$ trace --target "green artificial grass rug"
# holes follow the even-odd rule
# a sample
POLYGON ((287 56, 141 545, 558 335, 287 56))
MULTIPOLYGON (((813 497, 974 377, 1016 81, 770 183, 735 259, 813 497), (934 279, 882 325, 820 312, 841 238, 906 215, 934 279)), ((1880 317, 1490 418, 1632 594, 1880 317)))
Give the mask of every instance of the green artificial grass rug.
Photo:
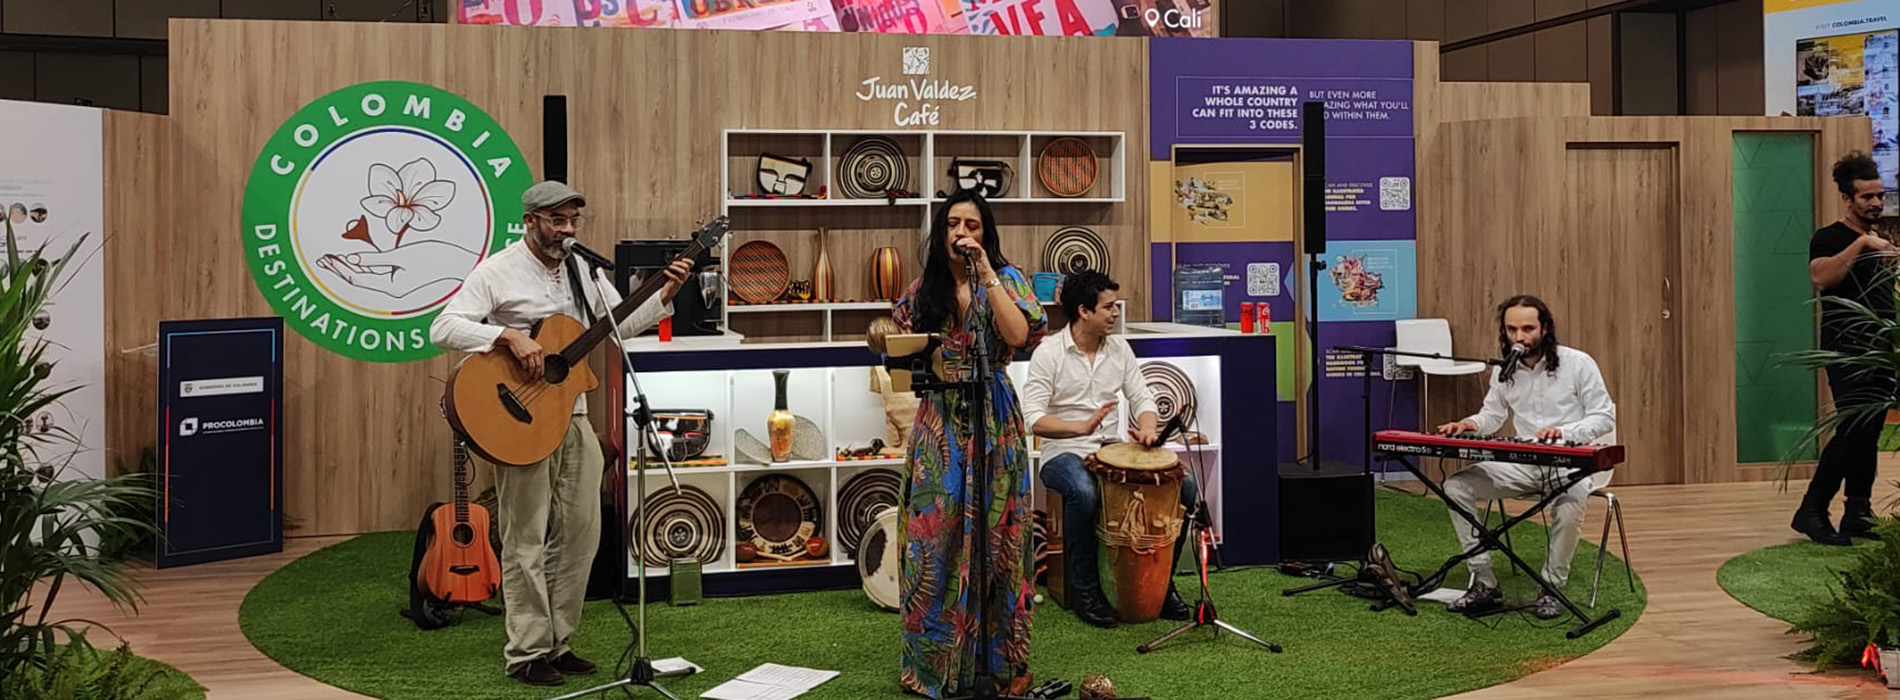
MULTIPOLYGON (((1215 602, 1226 621, 1285 648, 1276 655, 1229 634, 1198 629, 1147 655, 1134 649, 1176 626, 1166 620, 1099 631, 1050 602, 1035 608, 1031 669, 1038 681, 1056 676, 1077 683, 1085 673, 1105 673, 1124 697, 1195 698, 1436 697, 1500 683, 1573 659, 1609 642, 1633 624, 1646 603, 1640 581, 1633 594, 1620 561, 1606 561, 1598 609, 1621 608, 1622 616, 1580 640, 1565 639, 1568 620, 1542 621, 1516 612, 1473 622, 1426 601, 1413 618, 1398 610, 1370 613, 1367 602, 1332 589, 1284 598, 1282 588, 1309 582, 1266 567, 1234 568, 1210 576, 1215 602)), ((450 628, 422 632, 396 612, 406 601, 412 532, 370 534, 309 554, 266 578, 249 593, 239 613, 242 628, 255 647, 292 670, 333 685, 378 698, 544 698, 604 683, 630 638, 625 625, 608 601, 590 602, 572 645, 580 655, 602 664, 604 673, 571 679, 557 692, 519 684, 505 677, 500 656, 506 637, 500 618, 469 612, 450 628)), ((899 689, 899 617, 874 607, 861 590, 711 599, 690 607, 648 604, 649 651, 654 658, 683 656, 706 670, 697 676, 661 682, 676 694, 689 699, 766 661, 843 672, 803 698, 904 698, 899 689)), ((1398 566, 1424 574, 1436 568, 1457 549, 1445 507, 1438 500, 1379 491, 1379 534, 1398 566)), ((1568 591, 1581 606, 1586 601, 1596 549, 1586 540, 1576 554, 1568 591)), ((1512 530, 1522 556, 1540 565, 1545 545, 1541 525, 1534 519, 1512 530)), ((1534 585, 1523 575, 1503 575, 1502 582, 1514 601, 1534 598, 1534 585)), ((1177 581, 1190 603, 1196 592, 1190 576, 1177 581)), ((1447 580, 1459 588, 1468 580, 1461 566, 1447 580)), ((1499 573, 1510 568, 1499 554, 1499 573)))
POLYGON ((1753 550, 1728 559, 1718 571, 1718 583, 1732 598, 1769 616, 1792 624, 1798 616, 1814 605, 1829 600, 1839 584, 1838 571, 1848 567, 1859 553, 1879 545, 1877 541, 1856 539, 1851 547, 1828 546, 1805 540, 1753 550))

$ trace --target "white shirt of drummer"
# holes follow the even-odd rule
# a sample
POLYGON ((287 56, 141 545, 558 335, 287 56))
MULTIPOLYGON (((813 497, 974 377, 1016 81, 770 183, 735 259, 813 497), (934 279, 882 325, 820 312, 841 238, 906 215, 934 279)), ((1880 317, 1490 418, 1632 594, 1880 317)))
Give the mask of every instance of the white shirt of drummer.
MULTIPOLYGON (((528 333, 535 323, 557 314, 583 318, 567 278, 565 262, 552 269, 541 263, 523 241, 517 241, 476 266, 431 325, 431 343, 446 349, 474 354, 488 352, 506 327, 528 333)), ((621 337, 631 338, 673 313, 673 307, 655 294, 620 323, 621 337)), ((596 319, 623 300, 615 287, 595 274, 581 285, 596 319), (608 295, 603 304, 600 289, 608 295)), ((577 398, 574 415, 586 414, 585 396, 577 398)), ((548 353, 560 352, 561 348, 545 348, 548 353)))
POLYGON ((1543 428, 1553 427, 1561 429, 1563 440, 1580 443, 1590 443, 1610 433, 1615 427, 1616 410, 1597 365, 1586 352, 1558 345, 1559 364, 1556 372, 1546 370, 1547 360, 1540 360, 1535 367, 1519 367, 1510 383, 1499 381, 1499 368, 1493 368, 1488 391, 1480 411, 1467 419, 1478 424, 1478 434, 1489 435, 1499 430, 1509 417, 1517 437, 1532 438, 1543 428))
POLYGON ((1044 439, 1041 448, 1042 464, 1065 452, 1086 457, 1106 443, 1121 439, 1122 414, 1135 421, 1144 413, 1157 412, 1157 405, 1151 390, 1141 376, 1140 362, 1125 339, 1111 334, 1103 339, 1092 361, 1074 342, 1070 329, 1047 335, 1031 356, 1027 380, 1021 389, 1025 426, 1033 426, 1046 414, 1067 421, 1085 421, 1100 407, 1122 396, 1126 399, 1105 418, 1094 434, 1064 439, 1044 439))

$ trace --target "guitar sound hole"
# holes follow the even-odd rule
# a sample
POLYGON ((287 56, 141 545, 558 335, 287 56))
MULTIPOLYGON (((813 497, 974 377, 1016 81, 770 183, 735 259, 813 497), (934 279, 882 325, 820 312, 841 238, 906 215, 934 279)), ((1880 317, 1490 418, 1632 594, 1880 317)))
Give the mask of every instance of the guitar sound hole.
POLYGON ((451 530, 451 539, 459 546, 467 546, 474 540, 472 527, 465 524, 458 524, 451 530))
POLYGON ((550 354, 545 356, 544 365, 544 381, 550 384, 559 384, 565 381, 571 369, 569 364, 565 357, 557 354, 550 354))

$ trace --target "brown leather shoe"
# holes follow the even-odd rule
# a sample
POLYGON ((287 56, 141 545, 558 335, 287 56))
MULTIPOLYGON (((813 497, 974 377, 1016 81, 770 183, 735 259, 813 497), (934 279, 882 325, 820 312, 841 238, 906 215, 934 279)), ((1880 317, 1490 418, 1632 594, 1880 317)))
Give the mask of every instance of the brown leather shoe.
POLYGON ((564 675, 543 659, 536 659, 518 668, 510 674, 511 677, 525 684, 537 686, 556 686, 563 685, 565 681, 564 675))
POLYGON ((549 662, 553 669, 566 676, 590 675, 596 672, 597 668, 596 664, 577 656, 570 650, 549 662))

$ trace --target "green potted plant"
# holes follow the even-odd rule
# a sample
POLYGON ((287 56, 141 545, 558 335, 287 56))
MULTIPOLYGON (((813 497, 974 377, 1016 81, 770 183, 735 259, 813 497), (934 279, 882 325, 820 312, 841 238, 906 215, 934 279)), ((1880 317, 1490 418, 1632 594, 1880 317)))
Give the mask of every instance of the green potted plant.
MULTIPOLYGON (((47 386, 51 366, 45 341, 31 335, 32 321, 61 283, 82 239, 55 259, 42 250, 22 251, 10 222, 5 225, 7 252, 0 273, 0 695, 32 689, 6 687, 33 679, 68 688, 74 676, 90 674, 87 664, 114 663, 114 654, 92 654, 84 633, 102 626, 53 614, 61 590, 77 582, 98 592, 117 606, 136 608, 138 593, 118 561, 101 553, 99 543, 151 535, 155 531, 149 518, 127 515, 156 496, 148 474, 93 479, 69 469, 78 440, 65 430, 34 431, 30 419, 75 388, 47 386)), ((147 697, 142 684, 114 692, 113 697, 147 697)))
POLYGON ((1811 641, 1796 657, 1823 669, 1858 665, 1879 669, 1891 687, 1900 687, 1900 521, 1892 517, 1883 517, 1876 520, 1876 533, 1882 537, 1879 545, 1861 550, 1848 567, 1838 572, 1831 598, 1809 608, 1795 622, 1791 631, 1808 635, 1811 641))

